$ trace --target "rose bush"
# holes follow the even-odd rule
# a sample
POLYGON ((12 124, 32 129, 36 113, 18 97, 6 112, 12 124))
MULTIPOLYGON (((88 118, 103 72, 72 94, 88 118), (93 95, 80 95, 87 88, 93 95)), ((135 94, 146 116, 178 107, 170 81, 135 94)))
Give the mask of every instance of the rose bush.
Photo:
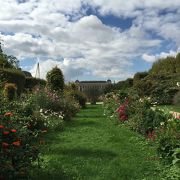
POLYGON ((37 138, 38 132, 34 132, 28 129, 28 127, 24 120, 20 118, 15 114, 11 112, 4 112, 4 114, 2 108, 1 110, 0 121, 0 175, 2 179, 17 179, 23 177, 27 177, 30 169, 33 165, 33 162, 38 159, 39 155, 39 150, 37 142, 38 140, 37 138))

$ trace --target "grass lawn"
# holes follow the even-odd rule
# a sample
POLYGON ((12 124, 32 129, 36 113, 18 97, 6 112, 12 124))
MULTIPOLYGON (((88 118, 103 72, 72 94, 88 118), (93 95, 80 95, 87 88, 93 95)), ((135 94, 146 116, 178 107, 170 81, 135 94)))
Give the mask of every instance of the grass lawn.
POLYGON ((170 105, 161 105, 157 107, 163 109, 165 110, 170 111, 180 112, 180 106, 170 105))
POLYGON ((43 166, 39 171, 34 172, 33 179, 52 180, 72 180, 70 179, 87 180, 91 179, 94 180, 139 180, 146 179, 152 180, 159 179, 157 169, 159 163, 156 157, 156 153, 154 147, 144 142, 146 142, 141 136, 131 131, 122 125, 114 125, 111 121, 106 119, 103 115, 103 110, 101 105, 88 105, 88 107, 80 112, 74 119, 74 121, 68 123, 64 131, 62 132, 52 132, 46 136, 46 143, 43 154, 44 161, 43 166))

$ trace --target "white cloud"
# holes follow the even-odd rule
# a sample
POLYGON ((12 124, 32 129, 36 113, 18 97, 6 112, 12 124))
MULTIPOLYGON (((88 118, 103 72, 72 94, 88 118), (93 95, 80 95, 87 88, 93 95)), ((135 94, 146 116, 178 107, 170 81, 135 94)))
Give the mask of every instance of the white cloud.
POLYGON ((149 55, 145 53, 145 54, 142 55, 142 57, 145 61, 150 62, 154 62, 156 60, 156 56, 152 55, 149 55))
MULTIPOLYGON (((20 59, 25 58, 39 58, 45 60, 41 60, 41 69, 42 77, 45 77, 46 72, 56 64, 63 69, 67 79, 72 79, 79 72, 78 76, 89 75, 105 78, 107 77, 124 78, 132 75, 133 59, 142 57, 145 61, 152 62, 159 57, 163 56, 163 53, 159 54, 153 53, 154 48, 161 48, 165 40, 175 44, 176 48, 180 46, 180 20, 180 0, 165 0, 153 0, 149 1, 145 0, 131 0, 127 1, 121 0, 112 1, 94 0, 50 0, 30 0, 23 3, 18 3, 14 0, 0 0, 0 28, 1 36, 4 41, 4 49, 8 54, 12 54, 16 56, 20 59), (128 29, 124 30, 120 28, 111 27, 102 23, 98 17, 94 15, 86 16, 86 8, 82 8, 82 5, 89 6, 99 13, 104 16, 112 14, 116 16, 125 18, 130 17, 134 18, 132 26, 128 29), (163 10, 169 11, 169 13, 161 14, 163 10), (148 31, 154 32, 152 34, 148 31), (154 33, 154 37, 151 36, 154 33)), ((35 66, 30 71, 34 72, 35 66)))
POLYGON ((180 49, 179 47, 178 50, 178 51, 174 51, 172 50, 168 52, 161 52, 160 54, 150 55, 145 53, 142 55, 142 59, 143 59, 148 62, 154 62, 159 59, 168 57, 169 56, 175 57, 177 54, 180 49))

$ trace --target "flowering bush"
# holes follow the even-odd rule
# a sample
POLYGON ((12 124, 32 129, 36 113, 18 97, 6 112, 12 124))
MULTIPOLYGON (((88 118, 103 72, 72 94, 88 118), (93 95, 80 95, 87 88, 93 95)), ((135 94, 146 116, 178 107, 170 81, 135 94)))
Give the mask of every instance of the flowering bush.
POLYGON ((77 90, 76 91, 72 91, 71 94, 71 95, 79 104, 82 108, 85 108, 86 106, 87 98, 85 94, 77 90))
POLYGON ((105 95, 103 103, 104 111, 104 115, 108 116, 106 117, 111 117, 115 116, 115 111, 118 107, 119 103, 119 99, 117 95, 118 94, 113 93, 109 93, 105 95))
POLYGON ((176 149, 179 148, 180 148, 180 120, 178 119, 172 118, 167 121, 168 122, 162 123, 161 122, 161 127, 157 130, 158 136, 157 143, 158 141, 158 152, 161 157, 165 160, 166 160, 171 163, 172 163, 173 159, 173 155, 176 149))
POLYGON ((180 122, 180 118, 179 113, 171 112, 166 112, 157 108, 156 107, 157 102, 152 102, 151 98, 146 97, 141 99, 137 96, 122 96, 118 96, 118 93, 108 93, 104 99, 104 108, 105 114, 109 117, 113 116, 117 119, 117 116, 114 115, 115 109, 119 116, 118 117, 121 122, 126 121, 126 125, 132 129, 146 136, 148 140, 155 142, 157 146, 157 150, 160 157, 162 159, 170 164, 169 167, 162 172, 163 176, 163 179, 180 179, 180 122))
POLYGON ((118 109, 116 111, 119 115, 119 120, 123 122, 128 120, 127 108, 128 104, 126 101, 124 104, 120 105, 118 109))
POLYGON ((56 129, 60 130, 64 129, 64 120, 63 122, 64 114, 63 116, 62 112, 56 112, 49 110, 40 109, 40 111, 39 111, 41 116, 43 117, 45 122, 44 125, 49 129, 56 129))
POLYGON ((79 104, 70 96, 66 95, 62 93, 53 92, 47 89, 36 89, 36 91, 31 96, 29 100, 30 102, 31 107, 34 107, 37 111, 41 111, 39 110, 42 109, 45 111, 50 112, 54 112, 63 114, 63 120, 71 120, 72 117, 77 113, 80 108, 79 104))
POLYGON ((7 112, 0 115, 0 175, 1 179, 14 179, 28 176, 29 168, 32 167, 32 162, 38 159, 39 152, 37 147, 36 138, 37 134, 29 130, 27 126, 24 122, 11 112, 7 112))

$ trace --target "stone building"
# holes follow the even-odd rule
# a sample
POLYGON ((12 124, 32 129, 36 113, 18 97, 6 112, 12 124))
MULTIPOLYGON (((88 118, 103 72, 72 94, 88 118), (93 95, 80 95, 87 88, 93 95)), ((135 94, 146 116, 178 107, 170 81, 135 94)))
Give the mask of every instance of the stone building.
POLYGON ((86 93, 88 91, 94 89, 94 90, 98 90, 99 92, 103 92, 106 86, 110 84, 111 84, 111 80, 109 79, 106 81, 82 81, 76 80, 75 82, 78 86, 79 91, 86 93))
POLYGON ((103 95, 105 87, 109 85, 110 83, 111 85, 111 80, 108 79, 107 81, 80 81, 76 80, 75 83, 77 84, 78 88, 78 90, 84 93, 87 97, 89 102, 92 102, 90 103, 94 104, 98 101, 100 96, 103 95))

